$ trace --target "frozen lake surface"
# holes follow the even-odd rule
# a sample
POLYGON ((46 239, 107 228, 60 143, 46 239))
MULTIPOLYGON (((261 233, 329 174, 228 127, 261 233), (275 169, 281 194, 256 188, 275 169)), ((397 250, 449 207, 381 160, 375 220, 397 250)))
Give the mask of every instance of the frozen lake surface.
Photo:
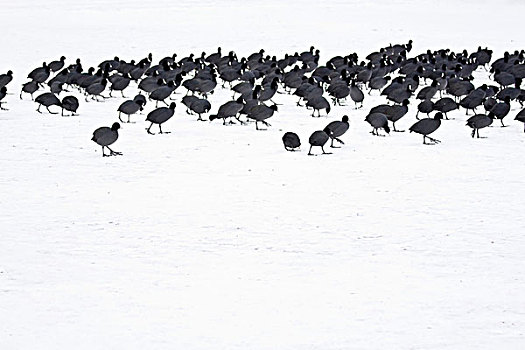
MULTIPOLYGON (((278 95, 279 110, 267 131, 255 131, 255 127, 196 122, 179 102, 174 117, 162 126, 172 134, 150 136, 145 131, 145 115, 131 117, 138 123, 123 125, 114 149, 125 153, 122 157, 101 158, 100 148, 90 140, 93 130, 116 121, 120 97, 101 103, 80 101, 79 116, 66 118, 37 113, 28 95, 19 101, 19 89, 30 70, 65 54, 68 64, 79 58, 89 66, 114 57, 139 60, 152 51, 155 63, 164 56, 212 53, 220 46, 243 56, 263 48, 272 56, 305 51, 312 45, 321 50, 321 64, 333 56, 358 52, 360 59, 386 45, 415 40, 411 55, 442 48, 473 51, 479 46, 493 48, 495 58, 525 47, 520 25, 525 8, 520 2, 450 1, 242 1, 67 1, 50 0, 43 3, 33 0, 1 4, 0 74, 12 69, 15 77, 5 100, 10 111, 0 111, 2 138, 0 145, 0 240, 0 347, 4 349, 498 349, 521 349, 525 343, 525 217, 522 213, 525 135, 522 124, 512 120, 521 107, 515 102, 506 122, 510 127, 483 129, 484 139, 471 139, 463 109, 453 112, 434 135, 442 144, 423 147, 420 135, 399 132, 383 138, 373 137, 364 119, 370 108, 387 100, 377 94, 365 97, 363 110, 336 106, 328 117, 314 118, 289 95, 278 95), (345 114, 350 116, 350 130, 342 137, 346 144, 329 156, 307 157, 307 136, 345 114), (285 131, 296 131, 303 141, 302 152, 285 153, 280 139, 285 131)), ((210 97, 213 112, 232 95, 226 89, 220 89, 210 97)), ((405 130, 415 122, 416 104, 396 126, 405 130)), ((476 86, 488 81, 488 73, 481 69, 474 73, 476 86)), ((137 90, 134 84, 125 94, 132 97, 137 90)))

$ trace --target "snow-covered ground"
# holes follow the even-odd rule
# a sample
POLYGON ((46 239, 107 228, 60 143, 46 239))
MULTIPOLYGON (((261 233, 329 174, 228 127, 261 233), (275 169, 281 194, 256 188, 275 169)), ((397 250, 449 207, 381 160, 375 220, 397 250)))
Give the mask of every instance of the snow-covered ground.
MULTIPOLYGON (((511 126, 481 130, 486 139, 471 139, 463 110, 454 112, 434 135, 442 144, 423 147, 421 136, 404 132, 381 138, 372 136, 364 118, 370 108, 386 101, 380 96, 365 97, 363 110, 335 106, 328 117, 314 118, 289 95, 276 96, 280 106, 267 131, 256 131, 254 126, 223 126, 221 122, 197 122, 178 101, 175 116, 162 127, 172 134, 150 136, 145 131, 144 115, 131 117, 138 123, 123 125, 114 149, 125 153, 120 157, 101 158, 100 148, 90 140, 93 130, 116 121, 120 97, 101 103, 80 101, 79 116, 66 118, 39 113, 27 94, 20 102, 18 89, 31 69, 65 55, 69 64, 78 58, 90 66, 117 55, 124 60, 140 59, 153 52, 154 61, 177 52, 180 58, 191 53, 235 50, 240 57, 261 49, 279 57, 314 46, 321 50, 321 64, 333 56, 357 52, 361 58, 385 45, 415 40, 412 54, 442 48, 473 51, 480 45, 492 48, 496 59, 506 50, 525 49, 521 23, 525 7, 518 1, 287 1, 78 1, 33 1, 3 2, 0 6, 0 74, 11 68, 15 76, 5 100, 10 111, 1 111, 0 174, 0 349, 522 349, 525 343, 525 218, 522 214, 525 164, 523 125, 512 120, 520 107, 515 104, 505 122, 511 126), (309 134, 345 114, 350 116, 350 131, 342 137, 346 144, 329 156, 307 157, 309 134), (303 142, 302 152, 285 153, 280 138, 285 131, 297 131, 303 142)), ((232 95, 221 88, 211 98, 213 112, 232 95)), ((415 103, 397 126, 406 130, 415 120, 415 103)), ((486 71, 475 71, 475 86, 488 80, 486 71)), ((135 85, 125 95, 134 96, 135 85)))

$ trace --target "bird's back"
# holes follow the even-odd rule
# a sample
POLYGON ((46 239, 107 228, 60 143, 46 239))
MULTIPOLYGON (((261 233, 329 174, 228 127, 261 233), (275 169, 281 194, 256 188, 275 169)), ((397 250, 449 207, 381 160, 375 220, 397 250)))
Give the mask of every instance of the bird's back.
POLYGON ((409 131, 425 135, 426 135, 430 134, 439 128, 440 124, 441 124, 441 120, 430 118, 426 118, 420 120, 410 127, 409 131))

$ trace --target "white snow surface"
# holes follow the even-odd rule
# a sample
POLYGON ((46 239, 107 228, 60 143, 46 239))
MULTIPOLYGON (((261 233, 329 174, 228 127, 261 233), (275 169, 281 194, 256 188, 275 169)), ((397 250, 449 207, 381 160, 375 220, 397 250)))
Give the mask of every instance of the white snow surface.
MULTIPOLYGON (((20 87, 30 70, 65 55, 68 64, 80 57, 87 67, 117 55, 124 60, 141 59, 152 51, 154 62, 169 55, 234 50, 240 57, 264 48, 270 56, 305 51, 312 45, 321 50, 321 64, 333 56, 358 52, 360 59, 386 45, 415 40, 411 56, 429 49, 475 50, 480 45, 494 49, 494 59, 525 45, 521 22, 525 8, 520 1, 276 1, 169 1, 36 0, 1 3, 0 74, 11 68, 15 76, 5 100, 10 111, 0 111, 2 134, 0 145, 0 349, 515 349, 525 348, 525 218, 522 214, 525 165, 523 124, 512 120, 520 108, 514 103, 504 127, 483 128, 484 139, 471 139, 464 110, 454 111, 433 136, 443 142, 437 146, 424 146, 420 135, 399 132, 383 138, 372 136, 364 118, 370 108, 386 100, 380 96, 365 96, 364 108, 334 107, 328 117, 315 118, 290 95, 278 95, 279 109, 267 131, 255 131, 255 127, 195 121, 178 100, 175 116, 162 126, 170 135, 147 135, 145 115, 131 116, 136 123, 123 125, 114 148, 124 156, 103 158, 99 147, 90 140, 93 130, 116 122, 121 96, 102 103, 80 101, 79 116, 66 118, 38 113, 28 94, 19 100, 20 87), (346 145, 327 156, 307 157, 309 134, 345 114, 350 115, 350 130, 342 138, 346 145), (285 152, 280 138, 285 131, 297 131, 303 143, 301 152, 285 152)), ((232 95, 220 87, 210 98, 213 112, 232 95)), ((404 130, 415 122, 416 103, 397 126, 404 130)), ((481 68, 475 72, 475 86, 487 81, 488 73, 481 68)), ((137 90, 134 85, 124 93, 132 97, 137 90)))

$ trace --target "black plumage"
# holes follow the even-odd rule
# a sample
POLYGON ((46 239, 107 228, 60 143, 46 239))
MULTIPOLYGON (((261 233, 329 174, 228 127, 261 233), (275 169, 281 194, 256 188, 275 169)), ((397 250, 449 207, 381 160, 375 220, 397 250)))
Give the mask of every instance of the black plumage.
POLYGON ((487 127, 491 125, 495 116, 491 113, 488 114, 490 115, 482 114, 477 114, 473 116, 468 119, 466 125, 473 129, 471 135, 473 139, 475 135, 477 135, 477 138, 480 138, 479 133, 479 129, 487 127))
POLYGON ((294 151, 298 148, 299 148, 301 144, 299 136, 296 133, 292 132, 287 132, 283 135, 282 139, 284 146, 285 150, 290 151, 294 151))
POLYGON ((74 96, 66 96, 62 99, 61 104, 62 112, 62 116, 64 116, 64 110, 68 111, 72 113, 72 117, 76 112, 79 106, 79 102, 77 98, 74 96))
POLYGON ((329 138, 328 134, 324 131, 322 130, 318 130, 313 132, 309 138, 310 149, 309 150, 308 155, 314 155, 311 153, 312 147, 316 146, 321 147, 323 155, 324 154, 332 154, 328 152, 325 152, 324 147, 329 138))
POLYGON ((154 135, 150 130, 154 123, 159 125, 160 134, 167 133, 171 132, 163 132, 161 126, 165 122, 171 118, 174 114, 176 105, 176 103, 172 101, 169 107, 161 107, 154 110, 148 113, 146 120, 151 122, 150 126, 146 129, 148 133, 154 135))
POLYGON ((131 115, 143 110, 143 101, 141 100, 127 100, 120 105, 117 110, 119 114, 118 118, 123 122, 124 122, 121 117, 121 113, 127 114, 128 118, 126 123, 130 123, 130 117, 131 115))
POLYGON ((33 95, 40 87, 39 86, 36 82, 32 81, 31 81, 22 85, 22 88, 20 94, 20 99, 22 99, 22 94, 23 92, 28 93, 31 95, 32 100, 34 100, 33 95))
POLYGON ((379 134, 378 129, 382 128, 383 129, 384 129, 386 133, 390 134, 390 129, 388 125, 388 119, 386 115, 382 113, 380 113, 374 112, 376 113, 371 113, 364 119, 373 127, 372 134, 378 136, 385 136, 379 134))
POLYGON ((38 96, 35 100, 39 105, 38 104, 37 112, 41 113, 40 108, 43 104, 46 108, 50 114, 58 114, 58 112, 50 112, 49 107, 53 105, 60 106, 61 106, 61 102, 60 101, 53 93, 48 92, 42 94, 38 96))
POLYGON ((333 144, 334 139, 335 140, 342 144, 344 144, 344 142, 338 138, 341 136, 349 129, 349 119, 347 115, 344 115, 341 121, 333 121, 328 124, 323 130, 329 136, 331 140, 331 144, 330 147, 335 148, 336 148, 333 144))
POLYGON ((118 132, 120 125, 117 121, 110 127, 100 127, 94 131, 93 136, 91 140, 98 144, 98 145, 102 146, 103 157, 109 156, 122 155, 122 153, 114 151, 108 146, 115 142, 119 138, 118 132), (109 148, 110 153, 109 155, 105 154, 104 149, 109 148))
POLYGON ((434 143, 440 143, 440 141, 436 139, 429 137, 428 135, 434 132, 440 127, 443 116, 442 112, 437 112, 433 118, 425 118, 418 121, 409 128, 410 132, 414 132, 423 135, 423 143, 427 145, 426 140, 427 138, 434 143))

